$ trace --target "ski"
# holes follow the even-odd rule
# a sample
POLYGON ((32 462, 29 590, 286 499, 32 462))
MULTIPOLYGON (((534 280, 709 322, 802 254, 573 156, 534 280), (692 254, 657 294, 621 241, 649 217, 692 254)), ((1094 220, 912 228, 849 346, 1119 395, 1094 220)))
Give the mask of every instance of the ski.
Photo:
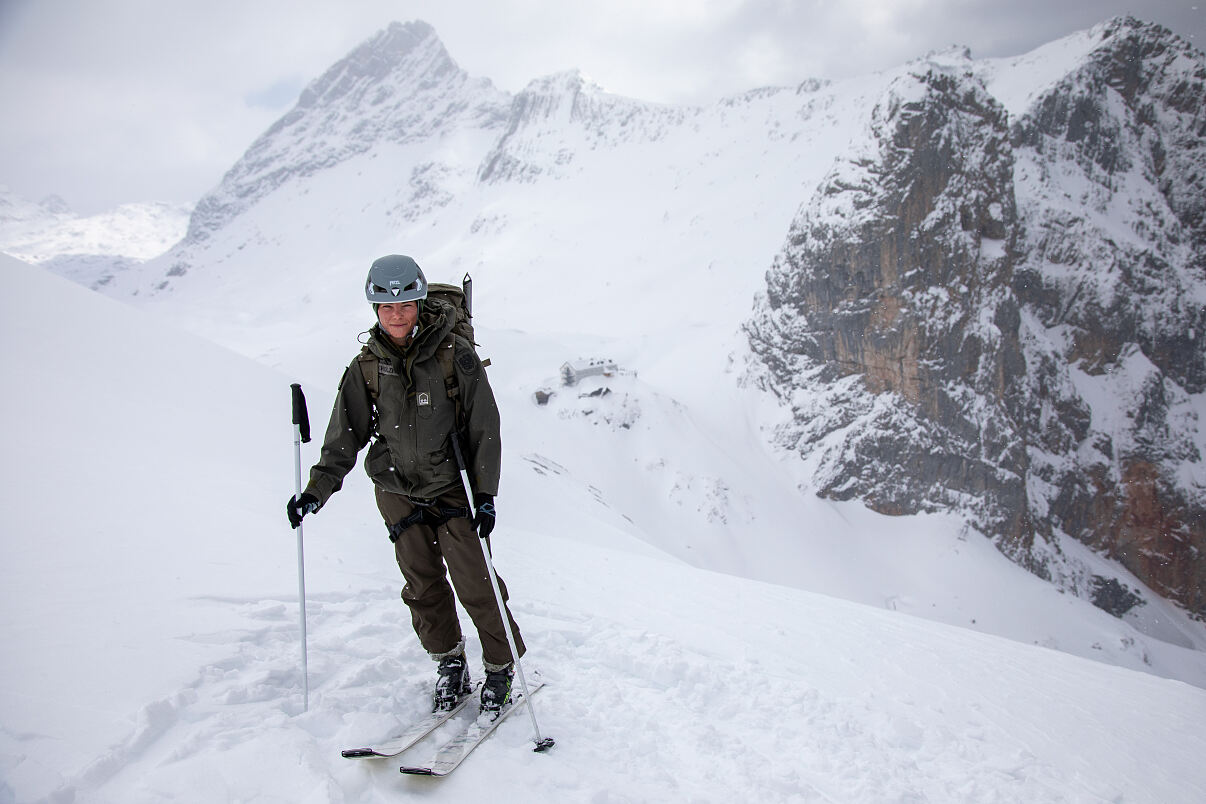
MULTIPOLYGON (((446 776, 456 769, 474 749, 491 734, 506 717, 523 706, 526 699, 522 692, 513 692, 512 699, 492 721, 483 715, 470 722, 456 735, 442 745, 429 765, 425 766, 404 766, 400 768, 401 773, 406 774, 432 776, 446 776)), ((544 686, 544 682, 538 682, 529 689, 532 696, 544 686)), ((536 750, 541 750, 553 744, 550 740, 536 750)))
POLYGON ((471 693, 466 694, 453 709, 444 711, 435 711, 414 724, 398 735, 390 738, 375 746, 341 750, 342 757, 351 759, 395 757, 401 754, 422 740, 445 723, 463 711, 468 704, 478 700, 478 693, 481 686, 479 682, 471 693))

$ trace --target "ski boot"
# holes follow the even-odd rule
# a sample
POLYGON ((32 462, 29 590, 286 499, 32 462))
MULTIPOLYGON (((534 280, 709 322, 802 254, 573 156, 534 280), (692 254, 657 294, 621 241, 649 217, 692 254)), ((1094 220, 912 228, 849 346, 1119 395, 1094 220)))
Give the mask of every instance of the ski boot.
POLYGON ((487 672, 486 679, 481 691, 480 702, 480 713, 488 714, 496 718, 502 708, 510 702, 513 677, 513 666, 509 665, 500 670, 492 670, 487 672))
POLYGON ((443 657, 440 661, 438 669, 438 678, 434 694, 433 711, 448 711, 454 709, 462 697, 473 691, 466 661, 464 654, 457 654, 443 657))

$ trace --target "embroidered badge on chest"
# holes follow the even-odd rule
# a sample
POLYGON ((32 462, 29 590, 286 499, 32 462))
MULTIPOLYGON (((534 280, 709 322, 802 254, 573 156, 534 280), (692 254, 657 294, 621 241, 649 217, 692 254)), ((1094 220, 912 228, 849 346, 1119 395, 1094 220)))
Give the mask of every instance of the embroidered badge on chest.
POLYGON ((427 392, 418 392, 416 399, 417 406, 430 406, 431 402, 431 395, 427 392))

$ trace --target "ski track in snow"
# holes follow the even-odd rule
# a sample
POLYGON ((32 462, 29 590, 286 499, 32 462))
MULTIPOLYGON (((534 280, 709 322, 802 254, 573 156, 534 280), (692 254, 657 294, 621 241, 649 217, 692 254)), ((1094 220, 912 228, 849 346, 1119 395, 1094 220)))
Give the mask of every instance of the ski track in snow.
POLYGON ((549 603, 514 604, 530 644, 528 675, 538 672, 550 685, 535 699, 542 732, 558 739, 550 754, 531 753, 531 728, 526 712, 517 712, 448 779, 406 778, 396 770, 403 760, 423 759, 434 750, 431 738, 398 759, 344 761, 338 751, 382 739, 425 713, 435 668, 419 648, 393 588, 309 600, 311 710, 302 713, 296 600, 208 600, 204 604, 236 607, 248 623, 242 630, 192 635, 196 641, 229 646, 229 656, 201 669, 194 684, 144 707, 132 732, 47 800, 54 801, 393 801, 409 793, 467 794, 488 788, 494 801, 1007 801, 1092 800, 1069 794, 1067 774, 1038 758, 1010 729, 1011 715, 1004 706, 981 700, 969 711, 933 712, 908 700, 883 701, 871 693, 850 697, 823 694, 792 668, 760 659, 713 655, 661 634, 597 617, 561 614, 549 603))

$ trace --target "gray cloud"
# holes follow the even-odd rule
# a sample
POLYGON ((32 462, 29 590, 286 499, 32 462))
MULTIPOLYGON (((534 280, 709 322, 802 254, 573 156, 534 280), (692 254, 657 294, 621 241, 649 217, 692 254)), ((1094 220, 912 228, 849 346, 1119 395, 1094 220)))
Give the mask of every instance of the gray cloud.
POLYGON ((6 111, 0 130, 0 182, 33 198, 57 192, 83 212, 135 200, 193 202, 214 185, 254 139, 290 106, 302 86, 392 20, 424 19, 434 25, 452 56, 469 72, 514 92, 538 76, 577 67, 612 92, 663 102, 702 103, 761 85, 791 85, 809 77, 842 77, 888 68, 952 44, 968 46, 976 57, 1014 55, 1122 13, 1160 23, 1201 46, 1206 40, 1206 15, 1193 0, 1149 0, 1141 5, 1120 0, 860 0, 843 4, 827 0, 613 0, 607 3, 566 3, 553 0, 359 0, 340 3, 296 3, 289 0, 182 0, 168 4, 154 0, 0 0, 0 107, 6 111))

